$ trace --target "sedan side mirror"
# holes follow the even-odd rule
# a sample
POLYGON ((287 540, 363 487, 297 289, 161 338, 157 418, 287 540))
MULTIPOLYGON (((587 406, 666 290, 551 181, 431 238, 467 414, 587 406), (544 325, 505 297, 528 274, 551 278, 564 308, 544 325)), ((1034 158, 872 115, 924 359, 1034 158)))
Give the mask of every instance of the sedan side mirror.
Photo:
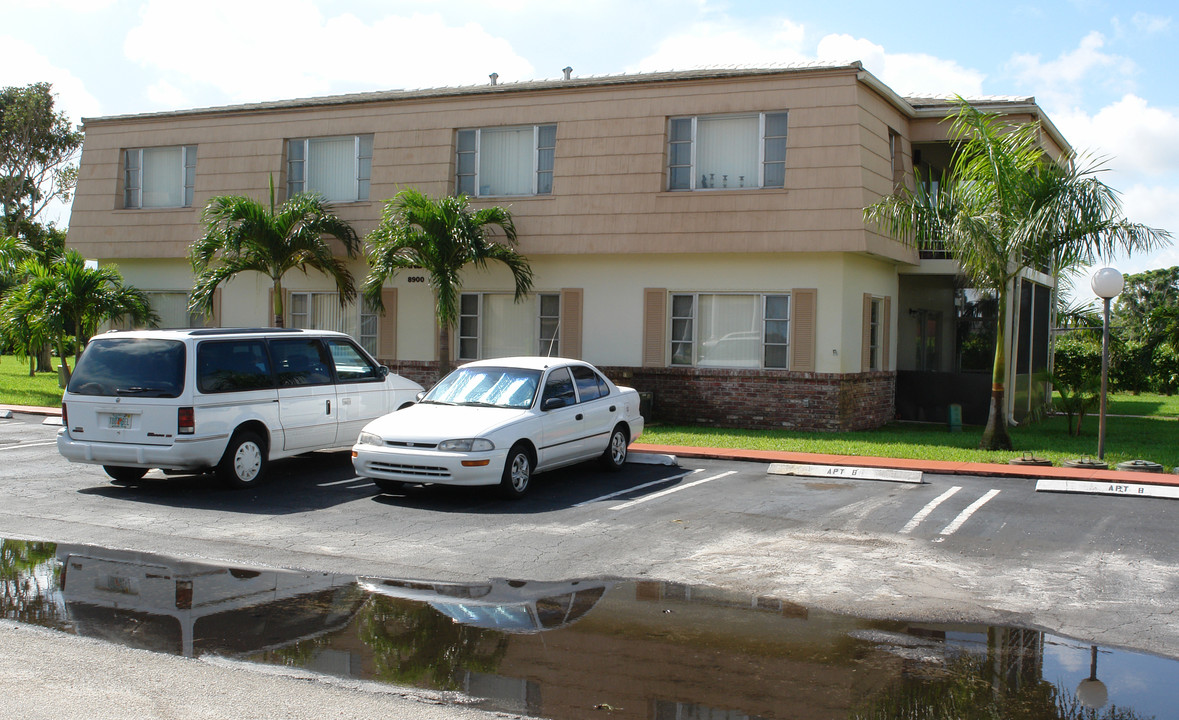
POLYGON ((544 400, 542 404, 542 410, 546 411, 560 408, 566 406, 566 400, 561 397, 551 397, 544 400))

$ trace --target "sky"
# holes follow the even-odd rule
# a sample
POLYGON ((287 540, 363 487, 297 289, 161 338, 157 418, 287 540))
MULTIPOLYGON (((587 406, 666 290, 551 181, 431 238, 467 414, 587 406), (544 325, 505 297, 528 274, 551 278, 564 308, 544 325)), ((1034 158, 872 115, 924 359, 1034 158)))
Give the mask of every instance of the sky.
MULTIPOLYGON (((1179 33, 1179 7, 1171 0, 1066 0, 1034 3, 1005 0, 977 3, 841 2, 737 0, 501 0, 199 0, 0 0, 0 87, 51 81, 60 108, 75 119, 364 91, 486 84, 490 73, 498 73, 500 83, 560 77, 566 65, 579 77, 710 67, 770 66, 856 60, 900 94, 1033 96, 1076 150, 1102 167, 1101 179, 1119 191, 1127 218, 1179 235, 1179 87, 1171 61, 1179 33)), ((1126 273, 1179 265, 1178 243, 1155 253, 1117 258, 1111 265, 1126 273)), ((58 224, 68 223, 68 211, 61 210, 58 224)))

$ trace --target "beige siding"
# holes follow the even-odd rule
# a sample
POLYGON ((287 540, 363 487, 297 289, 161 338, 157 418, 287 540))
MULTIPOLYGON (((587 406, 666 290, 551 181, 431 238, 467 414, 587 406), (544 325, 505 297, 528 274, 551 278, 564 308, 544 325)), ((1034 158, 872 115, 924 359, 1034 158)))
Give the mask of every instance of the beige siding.
POLYGON ((70 224, 70 243, 88 256, 103 258, 179 258, 201 230, 200 209, 214 194, 244 194, 264 201, 273 175, 281 199, 285 192, 285 138, 373 133, 374 150, 370 201, 338 204, 334 209, 364 234, 375 226, 383 200, 410 185, 436 195, 452 191, 455 129, 520 124, 556 123, 558 135, 552 196, 485 199, 477 204, 510 204, 520 235, 520 250, 526 254, 665 253, 716 251, 719 235, 729 252, 803 252, 819 248, 850 252, 882 252, 898 258, 906 253, 893 241, 869 237, 862 222, 866 159, 861 145, 868 106, 889 107, 856 79, 855 72, 845 69, 705 80, 619 84, 525 92, 467 95, 249 112, 233 111, 87 121, 82 176, 70 224), (781 111, 789 112, 786 185, 784 189, 666 192, 666 132, 668 117, 708 114, 781 111), (121 210, 121 148, 196 144, 198 153, 194 208, 174 210, 121 210))

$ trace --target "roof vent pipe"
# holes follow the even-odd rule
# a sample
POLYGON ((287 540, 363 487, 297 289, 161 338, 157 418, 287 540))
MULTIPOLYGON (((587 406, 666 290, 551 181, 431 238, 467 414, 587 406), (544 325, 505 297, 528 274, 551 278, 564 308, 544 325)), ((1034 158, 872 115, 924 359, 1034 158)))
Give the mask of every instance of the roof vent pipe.
POLYGON ((572 67, 568 66, 563 69, 563 79, 567 81, 571 79, 572 67))
POLYGON ((498 73, 493 72, 489 76, 491 83, 489 83, 493 86, 497 85, 498 73))

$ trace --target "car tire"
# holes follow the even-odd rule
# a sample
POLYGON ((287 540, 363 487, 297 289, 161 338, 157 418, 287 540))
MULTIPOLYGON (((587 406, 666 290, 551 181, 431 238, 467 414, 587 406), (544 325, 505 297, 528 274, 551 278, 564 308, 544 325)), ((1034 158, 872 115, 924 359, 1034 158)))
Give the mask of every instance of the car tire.
POLYGON ((511 448, 507 457, 499 488, 501 493, 505 498, 515 500, 524 496, 530 488, 533 462, 531 453, 526 445, 522 443, 518 443, 511 448))
POLYGON ((265 442, 254 432, 245 431, 237 433, 232 437, 218 466, 217 473, 220 479, 232 488, 242 488, 253 487, 259 484, 264 475, 267 464, 267 452, 265 442))
POLYGON ((387 493, 398 493, 404 490, 407 484, 406 482, 384 479, 372 478, 372 481, 380 491, 387 493))
POLYGON ((605 469, 614 472, 620 471, 625 464, 628 454, 628 434, 621 424, 614 428, 610 435, 610 439, 601 457, 601 462, 605 469))
POLYGON ((148 468, 142 468, 119 466, 104 465, 103 469, 109 477, 118 482, 122 482, 126 483, 135 482, 143 478, 148 471, 148 468))

